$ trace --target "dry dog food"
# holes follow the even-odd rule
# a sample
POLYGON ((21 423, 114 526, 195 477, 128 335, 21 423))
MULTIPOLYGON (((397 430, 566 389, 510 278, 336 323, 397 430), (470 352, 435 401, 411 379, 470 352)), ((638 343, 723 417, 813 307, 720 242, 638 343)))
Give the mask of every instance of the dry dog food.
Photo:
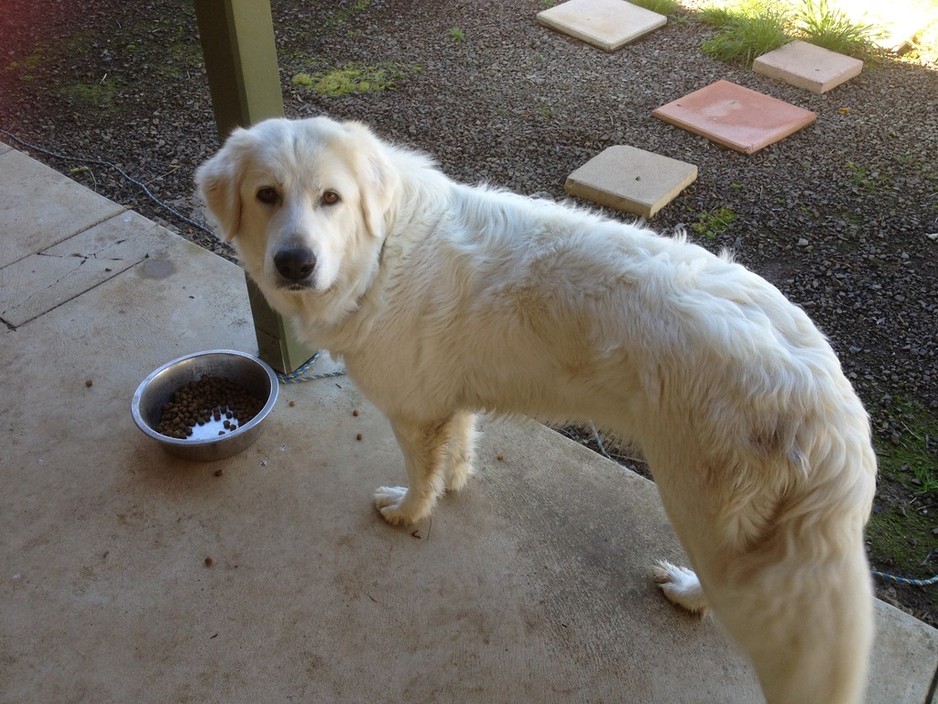
POLYGON ((170 401, 163 408, 161 418, 156 430, 165 436, 182 439, 192 436, 196 427, 223 420, 223 429, 219 429, 218 435, 223 435, 236 429, 249 421, 261 411, 264 402, 236 383, 221 377, 205 375, 198 381, 193 381, 177 390, 170 401))

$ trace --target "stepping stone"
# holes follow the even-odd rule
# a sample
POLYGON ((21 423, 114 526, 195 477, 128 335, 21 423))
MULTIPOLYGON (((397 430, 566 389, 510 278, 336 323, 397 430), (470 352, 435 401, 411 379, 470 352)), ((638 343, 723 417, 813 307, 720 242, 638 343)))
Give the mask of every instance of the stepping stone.
POLYGON ((800 40, 799 39, 755 59, 752 65, 754 71, 815 93, 822 94, 860 74, 863 67, 863 61, 800 40))
POLYGON ((721 80, 658 108, 652 112, 653 116, 727 147, 746 154, 752 154, 782 139, 815 122, 816 113, 724 80, 721 80))
POLYGON ((572 36, 608 52, 615 51, 630 42, 666 24, 668 17, 620 0, 570 0, 536 14, 538 22, 552 29, 572 36))
POLYGON ((564 189, 568 194, 618 210, 638 215, 645 218, 651 218, 665 205, 675 198, 681 191, 697 179, 697 166, 629 146, 617 145, 608 148, 571 173, 565 182, 564 189))

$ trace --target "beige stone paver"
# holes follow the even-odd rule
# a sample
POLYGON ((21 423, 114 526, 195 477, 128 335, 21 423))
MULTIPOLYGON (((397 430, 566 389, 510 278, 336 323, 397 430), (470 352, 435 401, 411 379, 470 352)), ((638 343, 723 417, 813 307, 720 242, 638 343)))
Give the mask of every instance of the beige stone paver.
POLYGON ((799 39, 755 59, 751 67, 756 72, 818 94, 824 93, 859 75, 863 67, 863 61, 800 40, 799 39))
POLYGON ((618 210, 650 218, 697 178, 697 166, 627 145, 616 145, 608 148, 571 173, 567 179, 564 187, 567 193, 618 210))
POLYGON ((538 13, 537 19, 541 24, 555 30, 572 36, 608 52, 612 52, 667 23, 667 17, 621 0, 571 0, 538 13))

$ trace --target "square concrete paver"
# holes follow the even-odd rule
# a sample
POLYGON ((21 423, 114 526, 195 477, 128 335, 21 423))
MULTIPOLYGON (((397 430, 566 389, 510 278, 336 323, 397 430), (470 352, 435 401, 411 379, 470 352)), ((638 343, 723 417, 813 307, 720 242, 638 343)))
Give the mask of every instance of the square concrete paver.
POLYGON ((631 213, 647 218, 653 217, 661 208, 672 200, 685 188, 697 179, 697 166, 630 146, 616 145, 608 148, 571 173, 564 186, 567 193, 614 209, 631 213))
POLYGON ((621 0, 571 0, 538 13, 537 18, 541 24, 557 31, 567 34, 609 52, 615 51, 630 42, 666 24, 667 17, 621 0))
POLYGON ((814 122, 817 115, 813 112, 724 80, 719 81, 658 108, 652 112, 653 116, 707 138, 717 143, 746 154, 752 154, 769 145, 779 141, 814 122))
POLYGON ((27 256, 7 266, 0 268, 0 319, 17 327, 110 279, 166 246, 168 231, 132 211, 125 211, 60 243, 35 254, 27 256))
POLYGON ((752 67, 755 72, 774 78, 818 94, 824 93, 860 74, 863 67, 863 61, 800 40, 796 40, 784 46, 760 56, 754 60, 752 67))
POLYGON ((9 175, 0 179, 0 240, 0 267, 61 242, 71 236, 123 211, 124 207, 99 195, 18 151, 12 149, 0 154, 0 171, 9 175), (36 194, 42 194, 41 200, 36 200, 36 194))

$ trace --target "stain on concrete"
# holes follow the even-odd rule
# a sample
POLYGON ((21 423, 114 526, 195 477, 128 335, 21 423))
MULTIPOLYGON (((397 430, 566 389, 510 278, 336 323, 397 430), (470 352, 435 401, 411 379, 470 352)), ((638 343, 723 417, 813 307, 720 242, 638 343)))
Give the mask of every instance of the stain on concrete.
POLYGON ((172 261, 168 259, 147 259, 137 270, 141 277, 152 279, 164 279, 176 273, 176 268, 172 261))

